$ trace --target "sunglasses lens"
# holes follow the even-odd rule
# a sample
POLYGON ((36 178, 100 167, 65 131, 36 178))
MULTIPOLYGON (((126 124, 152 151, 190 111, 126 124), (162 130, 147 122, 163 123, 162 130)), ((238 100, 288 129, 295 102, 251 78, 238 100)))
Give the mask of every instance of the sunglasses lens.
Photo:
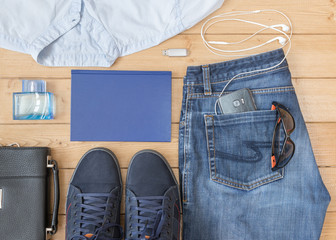
POLYGON ((283 150, 280 155, 278 159, 279 159, 278 162, 277 167, 280 168, 284 167, 291 159, 294 153, 295 147, 294 142, 290 139, 288 139, 284 144, 283 150))
POLYGON ((284 134, 283 128, 279 127, 281 126, 281 124, 277 124, 274 131, 273 148, 273 153, 276 159, 280 159, 279 158, 281 154, 281 151, 284 141, 280 139, 284 139, 285 135, 284 134))
POLYGON ((295 127, 294 119, 293 118, 291 114, 287 111, 281 108, 279 108, 280 113, 281 115, 282 121, 287 132, 287 134, 291 134, 293 131, 295 127))

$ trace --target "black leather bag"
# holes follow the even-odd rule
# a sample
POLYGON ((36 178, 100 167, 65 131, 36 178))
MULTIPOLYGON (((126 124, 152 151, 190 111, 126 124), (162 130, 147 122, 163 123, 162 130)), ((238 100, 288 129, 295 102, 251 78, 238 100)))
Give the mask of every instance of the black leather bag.
POLYGON ((58 169, 56 161, 50 159, 50 149, 45 147, 15 147, 0 147, 0 240, 45 240, 48 233, 55 234, 57 230, 57 223, 59 200, 59 188, 58 169), (53 173, 54 189, 53 214, 51 224, 49 220, 49 199, 47 195, 51 194, 48 178, 50 171, 51 168, 53 173))

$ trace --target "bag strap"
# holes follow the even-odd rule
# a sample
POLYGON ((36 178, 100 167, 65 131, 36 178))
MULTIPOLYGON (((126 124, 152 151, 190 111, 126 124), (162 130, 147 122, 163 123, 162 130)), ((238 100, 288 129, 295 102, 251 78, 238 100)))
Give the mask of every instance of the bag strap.
POLYGON ((58 166, 56 161, 54 160, 49 159, 50 157, 49 155, 48 157, 48 163, 47 167, 52 169, 53 175, 54 189, 54 193, 53 212, 51 226, 51 228, 47 228, 46 232, 52 235, 54 235, 57 231, 58 218, 59 202, 60 198, 59 183, 59 171, 58 166))

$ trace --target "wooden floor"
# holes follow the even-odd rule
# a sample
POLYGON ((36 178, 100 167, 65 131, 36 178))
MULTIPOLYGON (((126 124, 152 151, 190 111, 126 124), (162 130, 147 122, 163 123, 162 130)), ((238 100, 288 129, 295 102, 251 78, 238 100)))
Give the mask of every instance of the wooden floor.
MULTIPOLYGON (((134 153, 145 148, 151 148, 160 151, 167 158, 177 175, 178 159, 178 125, 182 96, 182 80, 187 66, 211 63, 227 60, 212 54, 203 46, 200 36, 201 22, 187 31, 153 48, 118 59, 110 69, 115 70, 167 70, 173 72, 172 133, 172 141, 168 143, 132 143, 110 142, 70 142, 70 68, 54 68, 40 66, 28 55, 0 49, 0 119, 0 144, 8 144, 16 141, 23 146, 47 146, 51 148, 53 157, 58 161, 60 168, 61 196, 59 223, 59 231, 52 239, 59 240, 64 239, 66 190, 74 168, 82 155, 91 148, 100 146, 109 148, 116 154, 120 162, 124 178, 129 161, 134 153), (12 121, 12 93, 21 90, 21 79, 47 79, 48 89, 57 95, 57 118, 52 121, 12 121), (191 55, 185 58, 171 58, 162 56, 160 51, 167 48, 190 48, 191 55)), ((251 1, 241 0, 226 0, 223 7, 214 14, 235 10, 277 9, 285 12, 292 20, 294 29, 293 44, 288 59, 293 81, 303 114, 308 128, 317 162, 323 179, 331 195, 332 199, 326 217, 321 239, 326 240, 336 239, 336 109, 336 0, 284 0, 280 1, 260 0, 251 1)), ((246 35, 253 32, 256 28, 241 24, 226 24, 211 27, 209 39, 220 39, 224 41, 231 41, 241 39, 246 35)), ((270 16, 252 18, 269 25, 280 23, 280 17, 270 16)), ((272 38, 268 32, 254 39, 257 42, 272 38)), ((280 46, 275 44, 260 50, 265 51, 276 48, 280 46)))

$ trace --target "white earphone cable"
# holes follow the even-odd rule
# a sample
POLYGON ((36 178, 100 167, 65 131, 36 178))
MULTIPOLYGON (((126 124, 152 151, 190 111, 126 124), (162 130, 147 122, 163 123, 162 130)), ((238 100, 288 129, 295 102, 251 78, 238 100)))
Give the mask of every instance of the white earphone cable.
POLYGON ((264 9, 266 10, 245 11, 241 11, 231 12, 220 14, 209 19, 205 21, 201 28, 201 36, 204 44, 210 52, 219 56, 229 57, 230 56, 250 56, 256 54, 247 54, 225 55, 214 51, 217 51, 227 53, 237 53, 252 50, 266 45, 276 40, 280 40, 280 37, 274 38, 266 42, 253 47, 237 50, 227 50, 219 49, 215 47, 211 46, 211 44, 221 44, 226 45, 239 44, 249 40, 259 33, 268 29, 271 29, 280 33, 287 38, 286 42, 281 45, 283 49, 288 43, 288 48, 285 54, 283 59, 278 63, 272 66, 267 68, 244 72, 238 74, 232 77, 223 88, 220 94, 215 103, 215 112, 217 116, 217 106, 219 98, 223 95, 229 84, 240 76, 246 74, 254 73, 263 71, 267 71, 275 68, 279 66, 284 62, 287 57, 289 53, 291 48, 292 28, 292 24, 288 16, 281 12, 277 10, 271 9, 264 9), (256 25, 263 27, 263 28, 246 38, 240 41, 227 43, 228 42, 210 41, 206 41, 205 36, 206 32, 210 27, 219 22, 223 22, 226 21, 236 21, 243 22, 256 25), (263 24, 247 20, 237 18, 217 20, 211 23, 205 28, 206 25, 212 20, 217 18, 221 18, 231 16, 239 16, 253 14, 261 13, 263 12, 275 12, 282 15, 287 21, 289 25, 290 33, 289 35, 283 31, 276 28, 282 26, 287 26, 282 24, 268 26, 268 25, 263 24))
MULTIPOLYGON (((242 43, 250 39, 259 33, 267 29, 271 29, 280 33, 286 37, 289 40, 284 43, 282 47, 286 46, 290 40, 292 36, 292 26, 291 22, 287 16, 283 13, 277 10, 256 10, 258 11, 246 12, 244 15, 252 14, 261 12, 272 11, 277 12, 284 16, 287 20, 290 26, 289 29, 290 29, 290 33, 289 35, 283 31, 280 30, 275 28, 275 26, 279 26, 283 24, 281 24, 268 26, 263 24, 247 20, 234 18, 232 19, 223 19, 215 21, 210 24, 204 29, 204 28, 210 20, 217 18, 219 18, 227 14, 221 14, 213 17, 207 20, 202 26, 201 31, 201 35, 203 42, 203 43, 208 49, 208 50, 217 55, 226 57, 239 56, 237 57, 244 56, 250 56, 253 54, 246 54, 226 55, 214 52, 213 50, 226 53, 234 53, 247 51, 255 49, 266 45, 276 39, 272 39, 262 44, 252 47, 244 49, 236 50, 225 50, 214 47, 209 44, 215 44, 214 41, 207 41, 205 38, 206 31, 213 25, 219 22, 230 21, 236 21, 248 23, 256 25, 261 26, 264 28, 258 31, 247 38, 235 43, 226 43, 227 45, 234 44, 242 43)), ((240 13, 236 15, 242 15, 244 14, 240 13)), ((230 13, 231 16, 234 13, 230 13)))
POLYGON ((240 73, 231 78, 224 87, 221 92, 215 103, 215 112, 217 116, 217 106, 219 98, 223 95, 225 91, 229 84, 233 81, 238 77, 245 74, 249 74, 258 72, 263 71, 267 71, 275 68, 281 65, 286 59, 291 48, 291 40, 289 40, 289 46, 287 51, 284 56, 284 57, 280 62, 273 66, 267 68, 250 71, 246 72, 240 73))
MULTIPOLYGON (((261 44, 248 48, 236 50, 225 50, 214 47, 210 45, 208 41, 204 39, 204 36, 201 37, 205 40, 203 40, 207 47, 217 51, 228 53, 244 52, 247 51, 255 49, 266 45, 276 39, 277 38, 271 39, 271 40, 261 44)), ((278 32, 282 34, 289 40, 290 38, 285 32, 273 27, 274 26, 269 26, 255 22, 239 19, 222 19, 224 20, 219 20, 215 22, 232 21, 237 21, 244 22, 252 24, 257 25, 264 27, 265 31, 267 29, 271 29, 278 32)), ((260 29, 258 32, 252 35, 248 38, 246 39, 249 39, 256 35, 256 34, 260 32, 260 29)), ((284 46, 283 47, 288 43, 286 40, 286 43, 282 45, 284 46)))

